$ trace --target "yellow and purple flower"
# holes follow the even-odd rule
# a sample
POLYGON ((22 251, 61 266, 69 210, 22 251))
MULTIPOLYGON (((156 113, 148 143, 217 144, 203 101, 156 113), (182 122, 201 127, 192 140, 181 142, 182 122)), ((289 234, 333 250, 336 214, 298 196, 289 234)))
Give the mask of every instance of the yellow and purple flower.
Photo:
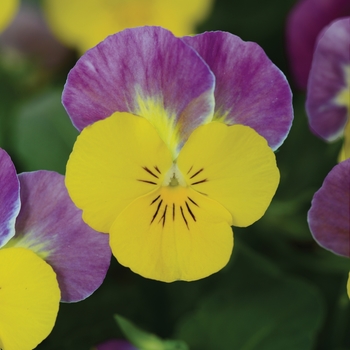
POLYGON ((51 332, 56 319, 60 301, 73 302, 84 299, 94 292, 102 283, 110 262, 110 251, 107 237, 94 231, 81 220, 81 213, 70 200, 64 185, 64 177, 54 172, 42 171, 21 174, 17 176, 15 168, 9 156, 4 150, 0 149, 0 301, 0 348, 8 350, 32 349, 42 341, 51 332))
POLYGON ((144 27, 126 30, 111 36, 81 57, 69 74, 63 94, 63 103, 74 125, 81 131, 67 165, 66 184, 69 193, 75 204, 82 209, 84 221, 97 231, 109 233, 112 251, 120 263, 143 276, 163 281, 185 280, 190 281, 205 277, 223 268, 229 260, 233 245, 232 226, 248 226, 260 218, 266 210, 278 186, 279 173, 273 151, 281 145, 288 133, 292 122, 291 92, 284 76, 272 63, 257 44, 243 41, 232 34, 221 32, 210 32, 191 37, 177 38, 169 31, 159 27, 144 27))
POLYGON ((300 0, 291 11, 288 17, 286 31, 287 50, 290 62, 293 77, 298 88, 305 90, 307 86, 308 78, 313 58, 313 55, 317 39, 320 32, 335 19, 350 15, 350 0, 300 0))

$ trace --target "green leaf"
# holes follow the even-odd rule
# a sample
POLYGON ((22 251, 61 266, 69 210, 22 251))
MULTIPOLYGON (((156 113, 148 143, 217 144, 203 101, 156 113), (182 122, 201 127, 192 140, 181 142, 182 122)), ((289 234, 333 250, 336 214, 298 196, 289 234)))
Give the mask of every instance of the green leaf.
POLYGON ((119 315, 114 315, 115 319, 121 329, 130 342, 134 345, 141 350, 188 350, 187 346, 184 342, 175 340, 163 340, 155 335, 149 333, 142 330, 129 321, 123 317, 119 315))
POLYGON ((192 350, 225 350, 229 349, 240 350, 305 350, 312 349, 316 334, 321 325, 324 312, 324 304, 317 290, 311 285, 303 281, 283 275, 268 262, 248 249, 237 249, 238 255, 235 266, 240 267, 232 270, 231 282, 224 288, 218 286, 218 291, 209 296, 200 303, 198 309, 180 323, 177 336, 186 341, 192 350))
POLYGON ((17 123, 14 135, 14 144, 15 150, 19 157, 25 171, 33 171, 41 169, 52 170, 62 173, 65 173, 65 166, 74 143, 78 132, 73 126, 61 103, 61 91, 52 90, 41 95, 23 106, 19 111, 17 117, 17 123))

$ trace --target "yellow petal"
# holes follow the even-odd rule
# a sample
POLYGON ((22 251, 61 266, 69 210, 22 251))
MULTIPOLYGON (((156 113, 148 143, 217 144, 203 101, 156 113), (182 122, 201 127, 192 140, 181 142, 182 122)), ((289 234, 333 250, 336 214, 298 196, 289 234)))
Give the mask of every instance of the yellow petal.
POLYGON ((248 226, 257 220, 264 214, 274 195, 279 182, 279 172, 276 164, 275 155, 269 147, 265 139, 249 127, 240 125, 227 126, 216 121, 196 128, 180 152, 177 163, 186 181, 195 190, 222 204, 231 214, 234 226, 248 226))
MULTIPOLYGON (((341 150, 339 156, 339 162, 343 161, 349 158, 350 158, 350 114, 345 129, 344 134, 344 142, 341 150)), ((350 108, 349 106, 348 111, 350 113, 350 108)))
POLYGON ((8 248, 0 250, 0 348, 6 350, 27 350, 35 348, 40 342, 48 336, 54 326, 58 310, 60 298, 60 293, 55 273, 48 264, 34 253, 29 250, 22 248, 8 248))
POLYGON ((121 264, 128 267, 133 271, 145 277, 166 282, 181 280, 190 281, 200 279, 218 271, 226 265, 230 257, 233 246, 233 236, 231 228, 231 216, 227 210, 216 202, 187 187, 177 186, 166 186, 137 199, 122 212, 112 226, 110 233, 110 243, 113 253, 121 264))
POLYGON ((10 22, 15 14, 18 8, 19 2, 18 0, 1 0, 0 5, 0 31, 1 33, 10 22))
POLYGON ((126 28, 135 27, 146 25, 153 25, 162 26, 172 31, 175 35, 180 36, 194 33, 194 28, 197 23, 208 15, 212 2, 212 0, 135 0, 77 0, 73 1, 69 0, 44 0, 43 5, 50 26, 59 39, 65 43, 74 47, 78 47, 82 53, 107 37, 108 35, 113 34, 126 28))
POLYGON ((107 233, 115 219, 124 208, 135 199, 158 188, 163 181, 165 174, 172 165, 171 154, 151 124, 145 119, 125 113, 116 113, 112 116, 86 127, 78 137, 67 164, 66 177, 66 185, 69 193, 76 206, 83 210, 83 218, 85 222, 98 231, 107 233))

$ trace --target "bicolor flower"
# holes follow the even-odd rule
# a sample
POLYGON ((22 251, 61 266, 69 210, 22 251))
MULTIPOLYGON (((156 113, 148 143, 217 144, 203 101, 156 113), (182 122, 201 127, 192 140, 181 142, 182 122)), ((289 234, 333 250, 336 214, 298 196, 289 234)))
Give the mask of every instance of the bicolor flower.
POLYGON ((257 44, 246 42, 231 34, 222 32, 210 32, 192 37, 176 38, 171 32, 159 27, 142 27, 123 31, 108 38, 82 56, 70 73, 63 94, 63 103, 75 126, 81 131, 67 165, 66 184, 69 193, 75 204, 83 210, 83 219, 97 231, 109 233, 112 251, 120 263, 143 276, 163 281, 185 280, 190 281, 205 277, 219 270, 226 265, 232 252, 233 240, 231 226, 248 226, 260 218, 266 210, 278 186, 279 174, 273 150, 280 146, 288 133, 292 122, 291 92, 284 76, 271 62, 257 44))
POLYGON ((0 7, 0 33, 5 29, 10 22, 14 16, 17 10, 19 5, 19 1, 17 0, 1 0, 0 7))
POLYGON ((298 88, 305 90, 306 89, 314 51, 317 38, 322 29, 328 25, 334 20, 338 18, 350 15, 350 4, 349 0, 300 0, 295 6, 290 13, 287 20, 286 35, 287 51, 294 80, 298 88))
POLYGON ((320 34, 315 51, 309 78, 306 105, 306 109, 311 130, 318 136, 325 140, 330 142, 344 136, 345 140, 340 158, 343 160, 350 157, 350 52, 350 16, 333 22, 320 34))
POLYGON ((162 26, 172 31, 175 35, 180 36, 191 34, 195 32, 195 26, 205 19, 209 14, 213 0, 127 0, 62 0, 58 1, 54 0, 44 0, 43 4, 48 23, 57 37, 64 43, 72 47, 77 48, 82 53, 97 44, 109 35, 120 31, 126 28, 135 27, 146 25, 153 25, 162 26))
POLYGON ((19 350, 33 349, 51 332, 56 319, 60 301, 73 302, 85 299, 102 283, 109 265, 110 253, 107 237, 92 230, 81 219, 81 214, 71 201, 65 188, 63 176, 53 172, 41 171, 17 175, 13 163, 6 152, 0 148, 0 315, 0 348, 4 350, 19 350))

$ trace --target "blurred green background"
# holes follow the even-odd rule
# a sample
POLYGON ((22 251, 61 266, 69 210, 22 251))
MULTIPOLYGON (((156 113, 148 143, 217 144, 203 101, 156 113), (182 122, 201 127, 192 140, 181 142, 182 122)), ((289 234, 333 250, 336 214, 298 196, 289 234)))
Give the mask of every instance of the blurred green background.
MULTIPOLYGON (((257 42, 272 60, 286 75, 294 91, 295 120, 290 135, 276 154, 281 174, 281 182, 277 193, 266 215, 254 225, 244 229, 234 228, 235 246, 230 263, 220 272, 197 282, 177 282, 168 284, 145 279, 120 266, 114 258, 104 284, 87 300, 74 304, 61 304, 55 328, 51 334, 37 349, 44 350, 87 349, 108 339, 124 337, 112 317, 116 313, 125 317, 142 328, 163 338, 179 339, 185 341, 191 350, 350 350, 350 303, 346 294, 346 283, 350 265, 349 259, 338 257, 322 249, 313 241, 305 218, 313 195, 321 185, 325 176, 336 163, 341 143, 327 144, 315 137, 309 130, 304 108, 305 94, 294 89, 289 72, 285 49, 285 19, 295 0, 216 0, 210 17, 198 27, 198 32, 209 30, 224 30, 240 36, 244 40, 257 42)), ((0 34, 0 146, 10 154, 19 172, 41 169, 54 170, 64 174, 66 162, 77 134, 60 102, 61 94, 66 77, 78 57, 77 53, 67 50, 62 53, 62 60, 55 64, 44 62, 38 57, 24 57, 3 49, 0 34)), ((40 1, 25 1, 34 6, 40 6, 40 1)))

